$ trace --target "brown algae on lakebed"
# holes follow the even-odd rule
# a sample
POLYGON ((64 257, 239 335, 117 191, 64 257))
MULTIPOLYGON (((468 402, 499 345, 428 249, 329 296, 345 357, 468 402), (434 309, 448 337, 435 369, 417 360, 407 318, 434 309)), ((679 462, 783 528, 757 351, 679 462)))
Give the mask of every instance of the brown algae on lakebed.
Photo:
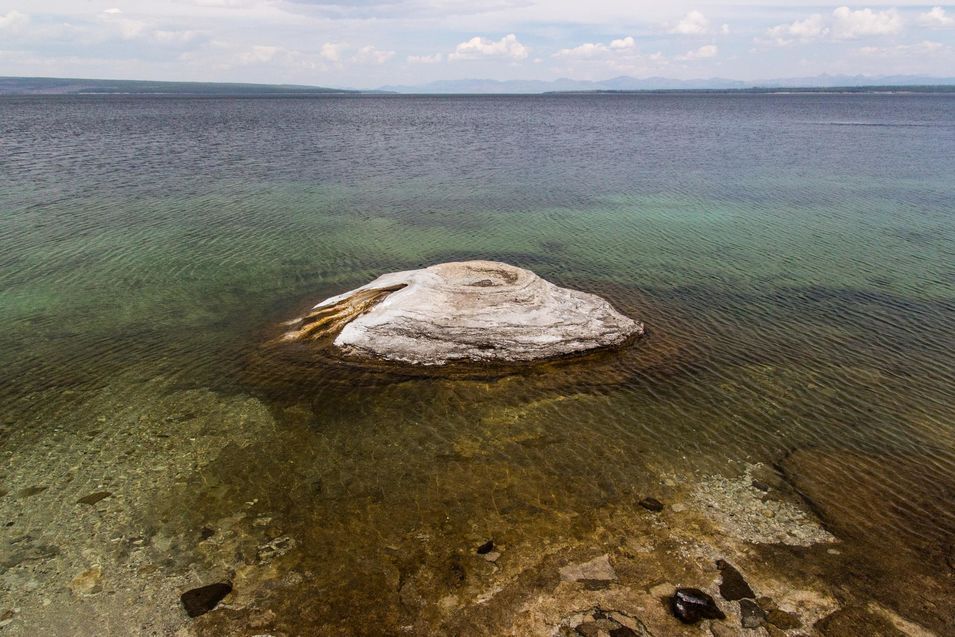
MULTIPOLYGON (((736 564, 756 592, 807 626, 853 602, 832 587, 840 586, 843 550, 773 469, 743 464, 727 475, 679 469, 679 451, 668 457, 659 449, 647 457, 613 423, 607 397, 589 393, 504 399, 510 385, 457 380, 413 381, 370 388, 376 409, 357 399, 270 407, 251 396, 182 389, 162 378, 125 386, 90 392, 73 414, 75 426, 48 439, 31 436, 27 427, 5 449, 7 464, 0 513, 13 524, 2 529, 5 553, 0 585, 15 612, 5 630, 12 634, 101 634, 104 620, 120 631, 213 635, 248 632, 273 634, 357 635, 449 633, 467 635, 551 635, 582 609, 595 608, 637 619, 652 635, 683 634, 658 598, 680 584, 700 587, 718 599, 731 624, 740 620, 737 605, 718 598, 718 559, 736 564), (233 589, 211 612, 189 620, 178 600, 183 591, 227 581, 233 589), (561 581, 560 573, 600 558, 613 579, 561 581), (421 403, 429 395, 432 409, 413 421, 388 418, 421 403), (556 413, 586 422, 585 436, 552 424, 556 413), (755 508, 765 525, 727 527, 727 519, 747 520, 755 508), (476 549, 493 537, 497 559, 488 562, 476 549), (638 504, 650 494, 665 505, 656 513, 638 504), (752 485, 755 478, 773 481, 769 494, 752 485), (31 487, 45 487, 30 496, 10 497, 31 487)), ((902 611, 905 622, 921 620, 902 611)))

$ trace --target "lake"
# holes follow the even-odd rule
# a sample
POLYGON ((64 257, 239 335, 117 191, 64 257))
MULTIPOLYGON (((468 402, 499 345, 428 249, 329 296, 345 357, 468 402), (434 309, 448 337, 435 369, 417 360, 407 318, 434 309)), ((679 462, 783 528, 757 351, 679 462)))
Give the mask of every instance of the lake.
POLYGON ((955 635, 955 97, 942 95, 644 95, 251 98, 97 96, 5 97, 0 100, 0 607, 5 635, 427 635, 576 634, 582 611, 614 612, 655 635, 706 634, 675 622, 664 601, 677 585, 707 590, 737 628, 744 608, 718 590, 723 559, 742 572, 775 629, 845 635, 919 629, 955 635), (509 372, 382 369, 271 348, 279 324, 318 302, 392 271, 479 257, 524 267, 559 285, 594 292, 647 326, 648 336, 624 350, 509 372), (179 595, 216 582, 233 588, 212 612, 187 618, 179 595))

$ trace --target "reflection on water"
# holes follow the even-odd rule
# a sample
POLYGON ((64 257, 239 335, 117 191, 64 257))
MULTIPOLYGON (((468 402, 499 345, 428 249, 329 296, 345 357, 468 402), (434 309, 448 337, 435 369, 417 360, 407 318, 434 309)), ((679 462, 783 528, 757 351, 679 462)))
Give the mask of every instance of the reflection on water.
POLYGON ((950 632, 955 553, 952 320, 955 316, 955 164, 950 153, 955 100, 931 96, 643 97, 208 100, 63 98, 4 99, 0 195, 0 419, 0 616, 9 634, 462 634, 556 634, 583 621, 572 614, 594 608, 636 619, 652 634, 697 634, 671 618, 660 599, 680 584, 709 590, 738 627, 741 606, 718 596, 718 558, 740 568, 778 629, 829 634, 950 632), (468 258, 493 258, 531 269, 561 285, 593 291, 648 325, 649 337, 622 351, 512 371, 445 374, 347 365, 309 352, 265 348, 278 323, 331 294, 361 285, 381 272, 468 258), (182 591, 225 581, 234 588, 215 611, 190 620, 179 604, 182 591), (560 568, 607 554, 614 578, 568 580, 560 568), (850 121, 919 123, 919 127, 825 126, 850 121), (648 495, 665 503, 659 513, 638 504, 648 495))

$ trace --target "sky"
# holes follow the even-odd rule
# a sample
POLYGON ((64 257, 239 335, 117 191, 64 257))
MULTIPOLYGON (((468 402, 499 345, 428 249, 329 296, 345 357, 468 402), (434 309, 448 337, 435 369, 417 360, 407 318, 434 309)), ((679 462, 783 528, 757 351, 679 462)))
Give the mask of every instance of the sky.
POLYGON ((690 79, 718 77, 747 81, 835 74, 955 76, 955 6, 916 3, 824 5, 800 1, 743 0, 733 3, 706 0, 661 2, 621 0, 0 0, 0 76, 28 76, 287 83, 353 88, 470 78, 550 80, 560 78, 599 80, 620 76, 690 79))

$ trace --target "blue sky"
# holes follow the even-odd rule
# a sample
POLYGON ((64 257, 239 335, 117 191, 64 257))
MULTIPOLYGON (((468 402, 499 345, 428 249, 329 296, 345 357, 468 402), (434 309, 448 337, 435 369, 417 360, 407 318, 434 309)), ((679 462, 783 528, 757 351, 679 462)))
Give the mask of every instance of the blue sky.
POLYGON ((824 5, 813 2, 738 1, 648 2, 617 0, 267 0, 0 0, 0 74, 170 80, 281 82, 364 88, 396 83, 413 84, 442 79, 484 78, 503 79, 605 79, 621 75, 690 78, 722 77, 749 80, 829 74, 898 74, 955 75, 955 6, 917 3, 824 5))

